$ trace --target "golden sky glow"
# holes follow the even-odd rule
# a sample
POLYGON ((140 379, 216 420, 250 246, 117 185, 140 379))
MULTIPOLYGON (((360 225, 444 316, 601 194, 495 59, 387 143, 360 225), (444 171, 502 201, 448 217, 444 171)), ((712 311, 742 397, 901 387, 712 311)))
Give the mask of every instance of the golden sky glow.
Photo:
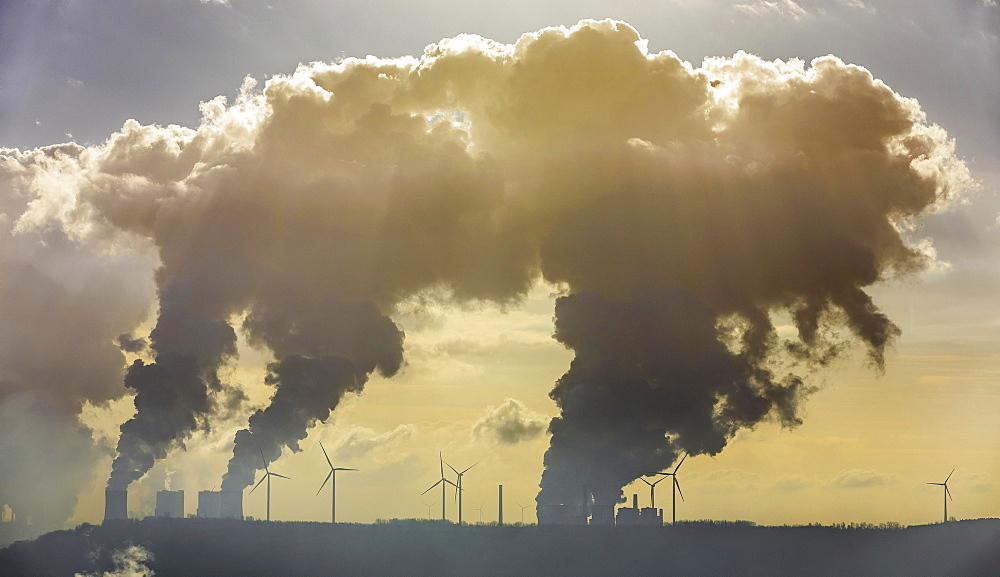
MULTIPOLYGON (((20 503, 47 526, 101 520, 108 471, 134 476, 129 505, 137 516, 151 514, 157 489, 185 489, 187 512, 194 513, 198 490, 218 489, 233 454, 233 436, 256 410, 269 406, 278 379, 266 366, 277 358, 347 358, 352 368, 330 400, 315 391, 292 399, 307 427, 295 453, 297 430, 257 429, 274 471, 292 478, 273 481, 272 519, 326 521, 330 494, 314 495, 327 471, 318 443, 323 441, 336 465, 361 470, 338 475, 338 521, 425 516, 440 493, 419 494, 437 480, 437 452, 458 469, 480 462, 465 478, 465 519, 496 520, 496 484, 505 485, 505 519, 535 521, 534 503, 550 438, 541 425, 561 413, 549 393, 575 356, 553 336, 556 298, 589 293, 612 303, 652 303, 653 314, 677 321, 661 352, 636 354, 635 367, 681 356, 673 372, 701 370, 707 388, 721 378, 711 430, 671 420, 659 460, 693 446, 718 455, 689 457, 680 472, 679 519, 744 519, 760 523, 933 522, 941 516, 940 482, 955 468, 949 514, 959 518, 995 516, 1000 508, 1000 311, 993 302, 997 283, 996 165, 991 140, 973 129, 975 111, 961 115, 893 66, 874 71, 860 54, 766 54, 768 46, 690 63, 678 47, 643 30, 640 22, 567 20, 562 28, 523 27, 499 41, 458 33, 400 58, 350 58, 275 69, 223 97, 201 96, 200 119, 176 125, 150 117, 59 146, 12 139, 0 152, 0 303, 0 458, 19 465, 0 478, 0 502, 20 503), (159 377, 152 367, 171 367, 181 401, 157 414, 155 394, 119 445, 119 428, 137 409, 122 382, 129 365, 127 385, 155 393, 159 377), (707 318, 731 324, 726 362, 699 363, 697 349, 700 312, 676 305, 692 294, 707 318), (192 378, 168 356, 195 358, 203 372, 192 378), (730 362, 756 376, 741 385, 726 372, 730 362), (765 409, 741 407, 749 390, 765 409), (34 487, 32 477, 61 479, 34 487)), ((726 21, 799 29, 837 18, 885 18, 890 4, 846 3, 828 12, 805 2, 744 2, 727 5, 726 21)), ((626 365, 633 358, 585 334, 590 312, 567 308, 558 338, 626 365)), ((695 23, 707 7, 678 1, 670 8, 695 23)), ((264 517, 263 494, 245 497, 245 514, 264 517)), ((645 505, 649 488, 637 480, 622 491, 645 505)), ((997 50, 997 30, 986 27, 983 50, 997 50)), ((658 486, 657 506, 669 508, 669 483, 658 486)), ((92 81, 72 76, 65 85, 77 91, 92 81)), ((224 3, 201 10, 241 10, 224 3)))

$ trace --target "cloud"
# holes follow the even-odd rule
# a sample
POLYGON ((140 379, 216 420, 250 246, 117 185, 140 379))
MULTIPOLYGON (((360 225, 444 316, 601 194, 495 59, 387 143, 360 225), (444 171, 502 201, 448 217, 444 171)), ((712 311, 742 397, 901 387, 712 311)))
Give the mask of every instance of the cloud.
POLYGON ((474 424, 472 431, 474 437, 481 439, 491 439, 500 444, 512 445, 540 437, 546 431, 549 421, 546 416, 532 411, 521 401, 509 397, 497 406, 489 406, 482 417, 474 424))
POLYGON ((858 9, 866 12, 870 14, 874 14, 877 12, 877 8, 873 5, 863 0, 840 0, 843 4, 850 8, 858 9))
POLYGON ((370 428, 362 427, 353 427, 336 441, 332 448, 332 452, 337 461, 347 465, 356 464, 372 459, 380 462, 397 461, 399 446, 411 439, 417 431, 417 427, 412 424, 401 424, 395 428, 380 434, 370 428))
POLYGON ((811 479, 798 475, 783 475, 774 481, 774 489, 778 491, 787 493, 796 492, 816 485, 811 479))
POLYGON ((968 475, 963 481, 972 489, 970 490, 981 493, 987 493, 994 490, 995 485, 990 474, 985 472, 979 472, 968 475))
POLYGON ((881 486, 891 485, 896 483, 896 478, 892 475, 868 470, 858 469, 842 470, 831 482, 830 484, 835 487, 851 489, 858 489, 881 486))
POLYGON ((809 12, 793 0, 759 0, 756 2, 750 3, 734 4, 733 9, 739 12, 755 16, 777 15, 783 17, 799 20, 809 15, 809 12))
POLYGON ((149 343, 146 339, 139 337, 134 337, 128 333, 124 333, 119 335, 116 341, 121 350, 127 353, 140 353, 147 349, 149 343))
MULTIPOLYGON (((340 394, 315 397, 334 381, 339 391, 359 391, 373 370, 391 377, 403 364, 403 334, 390 318, 401 302, 440 286, 448 304, 483 300, 517 304, 540 277, 566 288, 557 305, 556 338, 577 356, 551 395, 562 412, 546 467, 560 468, 556 502, 579 496, 580 479, 615 503, 625 483, 676 458, 680 451, 716 454, 738 430, 771 418, 791 427, 799 423, 798 405, 813 388, 796 375, 771 372, 778 341, 771 313, 791 313, 804 361, 829 358, 826 328, 841 329, 867 346, 872 364, 880 368, 899 330, 865 291, 881 280, 925 269, 934 256, 903 234, 925 213, 943 208, 970 179, 946 132, 929 122, 915 100, 901 97, 863 68, 827 56, 811 61, 768 61, 742 52, 694 67, 670 52, 649 53, 635 28, 608 19, 528 33, 510 45, 467 34, 432 44, 419 56, 312 63, 270 78, 260 91, 247 81, 233 104, 221 97, 203 103, 197 128, 128 123, 99 146, 68 145, 22 152, 0 150, 0 173, 23 206, 8 212, 20 237, 56 229, 70 243, 155 247, 159 318, 149 337, 156 362, 133 364, 125 383, 136 390, 137 416, 123 426, 116 471, 125 484, 199 429, 215 424, 225 366, 235 358, 237 329, 255 346, 274 353, 275 410, 258 420, 296 413, 297 425, 270 440, 269 455, 291 448, 340 401, 340 394), (718 343, 717 321, 736 318, 732 348, 718 343)), ((742 4, 745 12, 803 18, 808 10, 788 0, 742 4)), ((106 345, 136 325, 127 324, 97 341, 106 345)))

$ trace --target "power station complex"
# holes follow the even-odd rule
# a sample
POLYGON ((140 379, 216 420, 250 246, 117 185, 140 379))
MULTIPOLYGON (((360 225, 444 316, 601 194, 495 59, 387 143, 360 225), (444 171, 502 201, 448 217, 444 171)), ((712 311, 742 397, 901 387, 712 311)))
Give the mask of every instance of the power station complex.
MULTIPOLYGON (((549 505, 538 508, 538 524, 543 525, 576 525, 663 526, 663 510, 651 507, 642 508, 638 507, 638 495, 632 495, 632 507, 620 507, 615 511, 614 506, 600 507, 589 503, 589 493, 584 500, 572 505, 549 505)), ((199 491, 196 517, 243 519, 243 491, 199 491)), ((185 514, 184 507, 184 491, 157 491, 155 517, 183 518, 185 514)), ((104 521, 128 520, 127 491, 107 489, 104 521)), ((502 511, 502 485, 499 494, 499 506, 502 511)), ((498 523, 503 524, 502 513, 498 523)))

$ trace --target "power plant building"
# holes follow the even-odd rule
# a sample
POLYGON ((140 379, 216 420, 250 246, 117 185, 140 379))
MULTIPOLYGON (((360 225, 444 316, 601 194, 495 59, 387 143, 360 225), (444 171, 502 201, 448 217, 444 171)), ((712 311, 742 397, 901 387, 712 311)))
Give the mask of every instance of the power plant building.
POLYGON ((243 519, 243 494, 242 490, 232 491, 234 490, 224 490, 220 492, 221 497, 220 504, 220 516, 223 518, 228 518, 243 519))
POLYGON ((589 506, 591 501, 591 493, 585 484, 582 488, 580 501, 572 503, 549 504, 539 505, 536 513, 539 525, 587 525, 590 514, 589 506))
POLYGON ((164 490, 157 492, 156 499, 155 516, 159 517, 184 518, 184 491, 170 491, 164 490))
POLYGON ((621 526, 662 526, 662 510, 649 507, 640 509, 638 506, 638 496, 633 494, 632 507, 622 507, 618 509, 616 519, 616 525, 621 526))
POLYGON ((217 491, 200 491, 198 494, 198 501, 197 516, 204 518, 221 518, 221 492, 217 491))
POLYGON ((105 514, 104 521, 115 520, 121 520, 128 519, 127 502, 127 490, 119 490, 107 489, 105 493, 106 498, 105 503, 105 514))

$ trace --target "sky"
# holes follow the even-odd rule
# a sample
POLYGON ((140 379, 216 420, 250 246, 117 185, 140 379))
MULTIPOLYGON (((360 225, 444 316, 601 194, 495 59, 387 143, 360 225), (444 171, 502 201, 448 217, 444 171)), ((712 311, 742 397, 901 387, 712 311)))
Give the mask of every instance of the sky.
MULTIPOLYGON (((795 342, 802 323, 768 289, 806 300, 842 284, 860 285, 900 333, 885 343, 862 327, 876 316, 831 314, 798 370, 807 380, 798 390, 767 376, 750 384, 772 392, 767 415, 733 417, 723 448, 692 456, 681 467, 678 519, 749 520, 764 524, 934 522, 941 518, 941 483, 951 470, 949 514, 959 518, 996 517, 1000 511, 1000 273, 1000 8, 994 0, 910 1, 675 0, 664 2, 204 2, 185 0, 113 4, 97 1, 16 1, 0 6, 0 221, 0 464, 0 500, 33 510, 32 521, 50 528, 102 519, 104 487, 118 452, 126 475, 147 456, 155 462, 130 487, 130 510, 151 515, 157 489, 182 489, 193 513, 198 490, 219 489, 239 431, 294 375, 341 371, 335 362, 267 370, 275 358, 350 358, 349 378, 332 378, 334 399, 306 387, 288 401, 317 409, 304 436, 266 446, 271 470, 292 478, 273 480, 272 518, 325 521, 330 494, 315 495, 327 471, 319 441, 337 465, 361 470, 338 474, 338 520, 363 522, 436 513, 438 455, 460 470, 476 463, 465 479, 466 519, 496 520, 496 485, 504 484, 506 521, 534 522, 549 420, 561 412, 549 393, 577 355, 586 371, 589 341, 573 332, 590 315, 585 301, 563 299, 555 327, 555 299, 586 293, 646 304, 698 342, 698 314, 660 306, 683 296, 649 296, 624 261, 661 250, 650 277, 677 279, 744 243, 759 250, 777 289, 738 266, 684 287, 703 296, 706 312, 760 329, 754 306, 770 307, 774 337, 795 342), (461 60, 462 54, 497 51, 547 27, 580 28, 583 19, 622 21, 597 28, 633 47, 632 31, 673 92, 663 98, 603 43, 577 60, 547 62, 530 82, 461 60), (742 227, 740 200, 711 190, 705 174, 720 174, 719 190, 758 190, 761 228, 785 226, 750 174, 800 139, 814 172, 792 162, 768 177, 769 190, 803 190, 829 201, 817 225, 775 244, 742 227), (586 212, 603 187, 627 181, 640 188, 663 179, 723 205, 721 220, 671 216, 627 223, 621 239, 600 226, 604 211, 586 212), (716 75, 763 103, 725 143, 751 160, 731 175, 713 154, 686 144, 704 137, 683 112, 705 89, 694 70, 716 75), (930 180, 950 191, 948 198, 914 199, 920 186, 859 160, 823 163, 900 124, 931 151, 930 180), (135 413, 134 391, 147 391, 155 409, 158 374, 152 366, 191 384, 165 430, 139 418, 130 434, 143 442, 167 430, 162 456, 142 444, 119 445, 119 427, 135 413), (827 225, 876 253, 879 277, 856 279, 826 235, 827 225), (767 101, 822 68, 830 75, 807 79, 847 104, 818 119, 806 100, 767 101), (617 88, 571 83, 576 62, 605 62, 622 72, 617 88), (858 231, 870 198, 889 198, 896 227, 868 238, 858 231), (582 143, 627 141, 636 169, 594 163, 582 143), (374 201, 303 202, 321 186, 384 193, 374 201), (351 166, 377 166, 391 148, 403 189, 351 166), (671 143, 689 152, 665 177, 640 151, 669 155, 671 143), (368 112, 371 103, 431 120, 418 126, 368 112), (431 71, 412 87, 386 89, 418 61, 431 71), (208 369, 188 381, 172 355, 190 354, 208 369), (373 128, 334 143, 353 113, 373 128), (338 62, 379 73, 352 85, 338 62), (585 240, 610 237, 611 262, 585 240), (615 107, 619 87, 628 86, 633 109, 615 107), (538 236, 544 281, 529 261, 538 236), (795 275, 824 280, 823 288, 802 288, 795 275), (342 250, 331 226, 362 248, 342 250), (573 215, 596 228, 558 227, 573 215), (369 264, 371 246, 394 248, 369 264), (187 146, 201 156, 173 164, 187 146), (871 76, 851 76, 845 63, 865 68, 871 76), (698 162, 715 170, 687 173, 698 162), (840 353, 827 363, 824 345, 840 353), (334 100, 345 110, 325 115, 334 100)), ((665 467, 704 438, 683 430, 651 460, 665 467)), ((773 372, 788 355, 754 356, 746 329, 746 351, 728 360, 773 372)), ((669 335, 646 361, 686 350, 669 335)), ((245 498, 246 515, 265 515, 260 490, 245 498)), ((622 491, 648 502, 648 487, 637 480, 622 491)), ((254 434, 278 436, 263 411, 254 434)), ((719 90, 716 121, 726 126, 726 94, 719 90)), ((657 491, 657 507, 670 507, 669 482, 657 491)), ((678 372, 715 370, 680 362, 678 372)))

